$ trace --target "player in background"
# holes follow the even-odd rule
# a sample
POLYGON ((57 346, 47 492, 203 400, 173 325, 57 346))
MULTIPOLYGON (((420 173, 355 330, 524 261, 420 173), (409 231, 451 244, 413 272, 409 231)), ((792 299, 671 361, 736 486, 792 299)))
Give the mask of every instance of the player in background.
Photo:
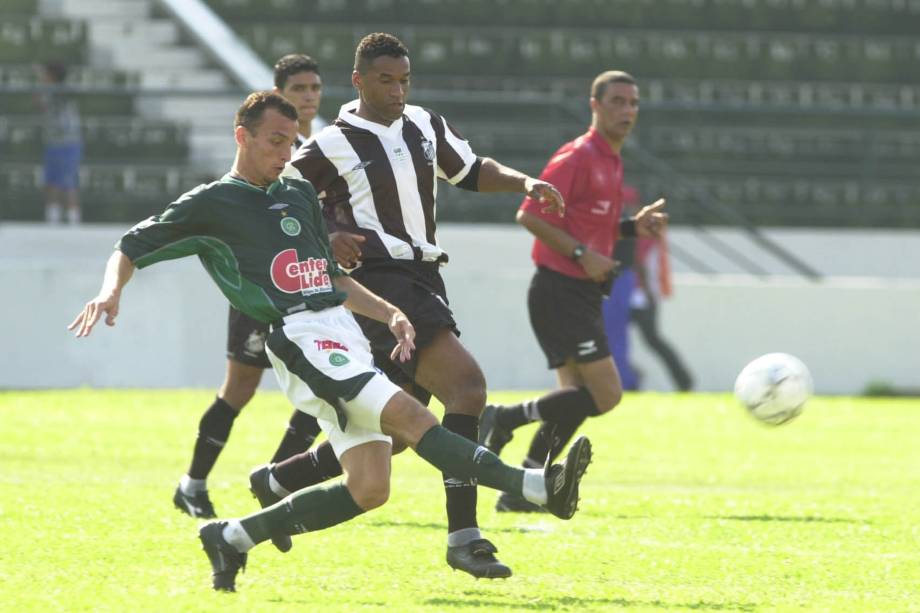
MULTIPOLYGON (((639 91, 635 79, 624 71, 607 71, 595 78, 590 92, 592 122, 589 131, 563 146, 551 157, 540 178, 557 186, 567 202, 565 217, 547 214, 542 203, 526 197, 517 213, 517 221, 535 236, 532 257, 537 267, 528 292, 528 311, 535 334, 551 369, 556 371, 559 388, 541 397, 515 406, 487 406, 483 415, 479 440, 498 455, 511 439, 513 429, 533 421, 543 422, 533 438, 523 466, 532 467, 543 466, 548 457, 556 457, 586 418, 601 415, 613 409, 621 401, 622 389, 618 371, 610 354, 600 307, 617 267, 611 256, 618 234, 657 237, 665 226, 664 199, 642 208, 634 217, 621 221, 623 168, 619 151, 636 122, 639 108, 639 91)), ((498 499, 498 511, 536 511, 540 508, 519 497, 506 493, 498 499)))
POLYGON ((213 280, 232 304, 253 318, 272 324, 266 348, 280 386, 294 406, 318 419, 345 471, 344 481, 299 490, 278 503, 244 518, 210 522, 199 529, 199 537, 211 564, 213 589, 234 591, 237 572, 246 565, 248 550, 277 534, 292 535, 331 527, 384 504, 389 496, 392 442, 413 448, 419 456, 443 472, 527 497, 561 518, 570 519, 577 510, 579 483, 591 458, 590 442, 583 437, 574 443, 565 462, 539 471, 506 466, 494 453, 442 427, 432 413, 374 368, 369 344, 350 312, 381 322, 395 340, 390 359, 404 363, 414 351, 415 330, 401 310, 364 288, 336 266, 315 190, 308 181, 281 176, 296 135, 297 110, 281 96, 271 92, 256 92, 246 98, 235 119, 236 157, 231 171, 220 180, 183 194, 162 213, 137 224, 122 237, 107 264, 102 286, 69 326, 80 337, 88 336, 102 316, 111 327, 119 311, 120 295, 136 269, 167 260, 196 254, 213 280))
MULTIPOLYGON (((173 498, 176 508, 194 517, 213 518, 216 514, 207 490, 207 478, 227 441, 236 417, 254 395, 260 383, 264 369, 271 367, 264 349, 269 330, 266 324, 248 316, 231 305, 229 309, 228 326, 227 362, 225 377, 212 404, 202 416, 188 472, 182 476, 173 498)), ((318 112, 322 94, 322 80, 317 62, 307 55, 291 54, 280 58, 274 67, 274 91, 282 95, 296 108, 298 116, 298 130, 291 154, 311 136, 311 125, 318 112)), ((308 449, 321 430, 311 415, 294 410, 286 431, 272 461, 279 461, 308 449)), ((284 171, 299 176, 296 171, 288 167, 284 171)))
MULTIPOLYGON (((477 441, 479 416, 486 402, 486 383, 479 366, 460 341, 439 268, 449 260, 436 238, 435 202, 438 178, 469 191, 526 193, 559 216, 565 203, 551 183, 536 179, 474 153, 469 144, 441 116, 431 110, 406 104, 411 82, 408 48, 392 34, 376 33, 364 37, 357 46, 352 82, 358 93, 358 99, 343 106, 335 123, 319 132, 291 162, 319 191, 337 260, 353 270, 352 277, 405 312, 417 328, 417 353, 406 363, 389 359, 395 342, 384 326, 369 318, 357 317, 364 333, 371 341, 375 362, 391 379, 427 403, 432 393, 445 406, 444 427, 472 441, 477 441)), ((496 558, 497 548, 480 533, 476 513, 477 493, 475 480, 444 473, 448 522, 447 563, 476 577, 499 578, 511 576, 511 569, 496 558)), ((312 451, 254 472, 250 480, 263 506, 289 493, 342 473, 330 446, 324 442, 312 451)))

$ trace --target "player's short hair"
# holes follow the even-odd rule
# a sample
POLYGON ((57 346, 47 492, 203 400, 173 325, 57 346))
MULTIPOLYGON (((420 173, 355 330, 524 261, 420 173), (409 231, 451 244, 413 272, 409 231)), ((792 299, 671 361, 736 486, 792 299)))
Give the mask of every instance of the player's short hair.
POLYGON ((235 118, 235 127, 244 126, 250 133, 254 133, 260 122, 264 113, 267 109, 274 108, 290 120, 298 121, 298 114, 296 108, 281 95, 270 91, 260 91, 249 94, 237 111, 235 118))
POLYGON ((366 35, 359 43, 356 49, 355 56, 354 70, 360 73, 365 73, 369 67, 370 63, 379 57, 386 56, 395 58, 408 57, 409 53, 408 48, 395 35, 378 32, 366 35))
POLYGON ((283 90, 289 78, 294 75, 304 72, 312 72, 320 75, 319 65, 317 61, 305 54, 289 54, 280 58, 274 66, 274 84, 279 90, 283 90))
POLYGON ((634 85, 638 85, 636 79, 631 75, 625 71, 609 70, 598 75, 594 80, 591 87, 591 97, 599 100, 606 92, 608 85, 615 83, 624 83, 634 85))

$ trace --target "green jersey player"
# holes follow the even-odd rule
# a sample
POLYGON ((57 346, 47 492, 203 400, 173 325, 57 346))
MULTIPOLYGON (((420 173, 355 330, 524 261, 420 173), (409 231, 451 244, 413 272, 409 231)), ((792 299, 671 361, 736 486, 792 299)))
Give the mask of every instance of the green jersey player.
POLYGON ((79 337, 88 336, 103 315, 108 326, 115 325, 122 291, 136 269, 167 259, 195 254, 232 305, 255 319, 272 323, 266 350, 280 385, 295 407, 316 417, 337 455, 346 476, 340 483, 307 487, 247 517, 204 524, 198 534, 211 565, 213 589, 234 591, 236 574, 246 563, 248 549, 279 534, 289 535, 328 528, 383 504, 389 496, 390 457, 394 438, 400 449, 407 446, 436 468, 459 479, 475 479, 482 485, 520 495, 566 520, 577 510, 579 483, 592 455, 589 441, 583 437, 574 442, 564 462, 541 470, 510 467, 483 447, 442 427, 432 413, 374 369, 370 348, 350 312, 385 323, 397 341, 390 359, 406 361, 414 349, 414 329, 403 313, 344 274, 335 264, 314 190, 307 181, 280 178, 297 131, 297 110, 282 97, 269 91, 250 94, 237 113, 234 132, 238 148, 233 169, 224 179, 184 194, 163 213, 135 226, 120 240, 107 265, 101 289, 68 327, 79 337))

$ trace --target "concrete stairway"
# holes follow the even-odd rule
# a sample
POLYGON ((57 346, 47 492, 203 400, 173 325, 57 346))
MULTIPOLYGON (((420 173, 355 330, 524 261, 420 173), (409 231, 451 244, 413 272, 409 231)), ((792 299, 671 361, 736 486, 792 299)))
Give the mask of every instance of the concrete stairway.
POLYGON ((142 93, 137 98, 136 107, 141 116, 189 124, 190 128, 190 162, 205 171, 220 175, 230 167, 235 149, 232 134, 233 116, 241 101, 241 95, 222 93, 235 87, 228 76, 203 51, 184 40, 179 26, 170 19, 156 16, 154 0, 41 0, 40 8, 42 15, 82 20, 87 22, 91 47, 90 62, 94 67, 129 71, 137 74, 142 93))

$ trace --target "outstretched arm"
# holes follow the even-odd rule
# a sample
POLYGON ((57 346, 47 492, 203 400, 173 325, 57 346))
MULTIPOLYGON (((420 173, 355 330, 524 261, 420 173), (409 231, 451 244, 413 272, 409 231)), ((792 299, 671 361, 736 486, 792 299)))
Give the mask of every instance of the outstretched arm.
POLYGON ((555 186, 548 182, 531 177, 509 167, 505 166, 490 158, 483 158, 479 171, 478 184, 478 190, 482 192, 516 192, 523 193, 546 204, 544 211, 555 212, 561 217, 564 213, 565 205, 564 199, 555 186))
POLYGON ((102 286, 97 296, 88 302, 72 323, 68 326, 68 330, 76 330, 75 337, 84 337, 90 334, 94 326, 104 313, 106 314, 105 323, 109 326, 114 326, 118 314, 121 291, 131 278, 135 269, 134 263, 120 250, 115 250, 107 263, 102 286))
POLYGON ((415 329, 401 310, 375 294, 348 276, 342 275, 333 278, 333 283, 338 290, 347 294, 345 305, 351 311, 383 323, 387 324, 391 332, 397 340, 397 344, 391 353, 390 359, 405 362, 409 360, 414 347, 415 329))

